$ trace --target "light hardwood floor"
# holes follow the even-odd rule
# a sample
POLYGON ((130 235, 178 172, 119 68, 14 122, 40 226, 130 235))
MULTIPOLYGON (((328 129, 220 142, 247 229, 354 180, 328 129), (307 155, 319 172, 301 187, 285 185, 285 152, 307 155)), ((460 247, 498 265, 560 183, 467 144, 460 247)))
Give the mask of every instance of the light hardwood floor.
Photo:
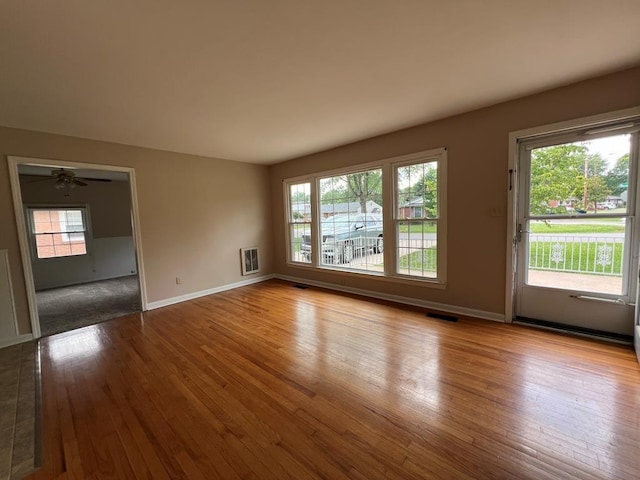
POLYGON ((632 349, 520 327, 470 319, 453 323, 425 317, 424 312, 311 288, 303 291, 286 282, 271 281, 46 338, 41 342, 44 414, 43 467, 29 479, 64 479, 352 479, 640 479, 640 370, 632 349))

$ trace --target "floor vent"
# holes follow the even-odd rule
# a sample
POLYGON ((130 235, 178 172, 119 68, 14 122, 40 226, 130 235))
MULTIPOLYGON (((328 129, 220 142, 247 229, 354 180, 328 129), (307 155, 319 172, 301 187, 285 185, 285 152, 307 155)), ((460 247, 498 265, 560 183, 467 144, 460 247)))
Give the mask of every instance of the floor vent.
POLYGON ((444 314, 430 312, 425 315, 429 317, 447 321, 452 322, 457 322, 458 318, 456 317, 444 314))
POLYGON ((256 247, 241 249, 241 253, 242 275, 247 275, 256 273, 260 271, 259 264, 258 248, 256 247))

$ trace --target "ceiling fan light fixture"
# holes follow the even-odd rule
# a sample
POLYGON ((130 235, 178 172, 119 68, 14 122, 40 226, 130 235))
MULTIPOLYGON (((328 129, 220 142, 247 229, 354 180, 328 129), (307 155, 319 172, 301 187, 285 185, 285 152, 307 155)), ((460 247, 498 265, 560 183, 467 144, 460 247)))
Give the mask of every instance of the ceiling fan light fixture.
POLYGON ((101 182, 108 183, 112 182, 112 178, 95 178, 91 177, 87 178, 78 178, 75 172, 62 168, 50 170, 52 175, 48 176, 33 174, 38 177, 44 177, 33 180, 27 180, 27 183, 30 183, 49 180, 55 182, 52 184, 55 189, 60 189, 82 187, 86 187, 90 184, 86 182, 101 182))

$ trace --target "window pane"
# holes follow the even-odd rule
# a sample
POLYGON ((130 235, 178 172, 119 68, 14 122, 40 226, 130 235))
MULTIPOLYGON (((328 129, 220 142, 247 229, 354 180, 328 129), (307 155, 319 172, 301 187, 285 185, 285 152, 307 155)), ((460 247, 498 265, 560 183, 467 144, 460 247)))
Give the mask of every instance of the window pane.
POLYGON ((73 243, 70 244, 71 248, 71 255, 79 255, 86 254, 86 245, 84 241, 83 242, 79 242, 73 243))
POLYGON ((58 213, 59 217, 59 223, 60 227, 58 231, 65 232, 84 231, 84 225, 82 213, 80 210, 61 210, 52 212, 52 214, 58 213))
POLYGON ((76 233, 72 234, 40 234, 36 236, 36 249, 38 258, 47 258, 65 256, 86 254, 86 245, 84 233, 76 233))
POLYGON ((289 185, 289 230, 290 252, 290 261, 296 262, 311 263, 311 216, 310 183, 306 182, 304 183, 289 185))
POLYGON ((438 182, 437 161, 428 162, 400 167, 397 170, 397 192, 398 218, 403 219, 426 218, 438 218, 438 182))
POLYGON ((291 261, 297 262, 310 263, 311 259, 312 240, 311 237, 311 225, 307 223, 297 224, 290 224, 290 239, 291 243, 290 247, 291 257, 291 261))
POLYGON ((431 161, 398 167, 396 175, 397 182, 396 187, 397 217, 397 273, 401 274, 426 278, 437 278, 437 221, 427 221, 439 218, 438 193, 438 161, 431 161))
POLYGON ((339 265, 343 268, 379 272, 383 273, 383 266, 382 175, 380 168, 355 173, 324 178, 320 179, 321 213, 320 233, 322 242, 321 265, 339 265))
POLYGON ((529 255, 526 284, 531 285, 599 293, 623 294, 624 238, 628 223, 625 218, 606 218, 602 220, 591 218, 535 221, 529 222, 528 235, 529 255))
POLYGON ((57 231, 57 219, 55 220, 56 228, 54 228, 52 219, 51 218, 51 211, 33 211, 33 225, 34 233, 41 233, 57 231))
POLYGON ((589 214, 626 212, 626 204, 629 173, 629 159, 630 135, 625 134, 586 141, 536 148, 531 151, 530 196, 530 215, 567 214, 589 214))
POLYGON ((437 277, 437 222, 433 221, 400 221, 398 224, 398 252, 397 256, 398 262, 397 272, 401 274, 408 275, 432 278, 437 277))
POLYGON ((290 222, 311 222, 310 190, 310 183, 301 183, 301 184, 290 185, 290 222))

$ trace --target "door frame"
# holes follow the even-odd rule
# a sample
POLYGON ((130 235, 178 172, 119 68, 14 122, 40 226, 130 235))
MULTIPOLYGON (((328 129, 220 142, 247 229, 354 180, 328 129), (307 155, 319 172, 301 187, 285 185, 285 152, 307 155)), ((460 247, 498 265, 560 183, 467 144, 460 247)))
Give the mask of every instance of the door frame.
MULTIPOLYGON (((514 131, 509 133, 508 184, 507 226, 506 245, 506 280, 505 303, 505 323, 512 323, 515 317, 517 280, 516 276, 517 258, 517 221, 519 190, 518 166, 520 142, 546 134, 558 134, 581 128, 595 128, 613 122, 640 117, 640 106, 601 114, 514 131)), ((638 324, 636 313, 636 329, 638 324)))
POLYGON ((143 311, 148 310, 140 225, 139 218, 138 200, 134 168, 72 161, 14 156, 8 156, 7 158, 20 250, 25 282, 33 339, 41 338, 41 334, 33 273, 31 262, 31 250, 24 212, 18 167, 20 165, 31 165, 58 168, 63 167, 119 172, 128 174, 131 202, 132 230, 140 290, 141 306, 143 311))

